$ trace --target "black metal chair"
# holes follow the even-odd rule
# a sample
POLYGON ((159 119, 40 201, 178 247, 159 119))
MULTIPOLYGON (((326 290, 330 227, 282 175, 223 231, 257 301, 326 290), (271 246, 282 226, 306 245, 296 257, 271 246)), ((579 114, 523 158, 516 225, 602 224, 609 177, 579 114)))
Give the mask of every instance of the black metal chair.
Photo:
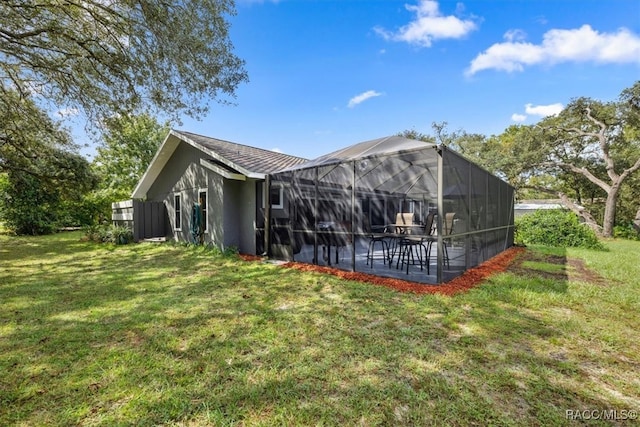
POLYGON ((366 236, 369 240, 368 245, 368 249, 366 257, 367 263, 372 269, 374 260, 383 260, 383 264, 391 263, 390 255, 391 255, 389 244, 387 240, 388 237, 385 232, 385 227, 382 225, 376 233, 375 228, 371 226, 367 218, 364 218, 364 229, 366 236), (382 253, 382 257, 376 253, 378 246, 382 253))
POLYGON ((401 265, 405 266, 408 275, 410 265, 420 265, 421 272, 426 264, 427 270, 427 274, 430 274, 430 254, 431 246, 434 240, 431 234, 433 223, 434 214, 430 213, 427 217, 424 227, 411 226, 406 228, 406 232, 398 241, 398 259, 396 265, 397 270, 401 265), (415 233, 418 229, 420 233, 415 233))

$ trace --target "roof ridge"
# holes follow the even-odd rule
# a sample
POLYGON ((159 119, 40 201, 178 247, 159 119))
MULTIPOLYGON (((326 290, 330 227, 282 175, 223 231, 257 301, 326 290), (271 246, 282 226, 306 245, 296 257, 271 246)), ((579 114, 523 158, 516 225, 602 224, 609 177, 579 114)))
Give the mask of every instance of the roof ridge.
POLYGON ((302 157, 288 154, 272 150, 270 150, 259 147, 252 146, 247 144, 238 143, 218 138, 216 138, 200 134, 192 132, 174 129, 171 129, 175 132, 182 134, 194 135, 200 137, 218 141, 255 150, 259 150, 265 152, 273 154, 281 155, 302 160, 309 160, 306 158, 302 157))

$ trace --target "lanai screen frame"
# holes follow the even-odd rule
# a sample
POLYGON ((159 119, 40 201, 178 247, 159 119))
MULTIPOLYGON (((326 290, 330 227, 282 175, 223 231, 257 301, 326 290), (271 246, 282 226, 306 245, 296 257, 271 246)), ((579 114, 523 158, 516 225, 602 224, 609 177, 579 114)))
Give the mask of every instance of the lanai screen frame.
MULTIPOLYGON (((373 272, 355 258, 362 256, 362 250, 358 251, 356 242, 368 235, 369 228, 363 222, 363 218, 372 219, 373 206, 367 205, 367 215, 363 215, 364 194, 378 195, 378 199, 368 198, 370 205, 373 200, 399 200, 403 192, 414 204, 417 193, 426 192, 416 217, 423 220, 430 209, 439 212, 456 211, 458 218, 452 234, 444 235, 444 215, 436 215, 434 243, 437 252, 434 277, 406 278, 428 284, 438 284, 449 280, 512 246, 514 237, 513 209, 515 188, 444 146, 392 137, 397 143, 398 150, 379 150, 371 154, 361 155, 357 145, 281 172, 269 175, 266 181, 266 206, 271 206, 269 199, 272 189, 283 188, 284 203, 282 209, 266 209, 265 234, 267 253, 272 258, 324 265, 320 252, 329 235, 321 228, 323 215, 333 214, 341 224, 338 231, 331 232, 331 238, 343 239, 343 243, 350 248, 351 259, 333 267, 368 273, 373 272), (299 259, 297 252, 304 244, 313 246, 313 258, 299 259), (454 267, 445 263, 445 243, 451 258, 452 249, 458 253, 454 267)), ((383 212, 384 220, 389 225, 395 217, 385 201, 375 209, 377 213, 383 212)), ((377 269, 375 274, 385 277, 400 277, 393 268, 387 272, 377 269)), ((406 209, 403 203, 397 206, 397 211, 406 209)), ((379 225, 370 221, 373 227, 379 225)))

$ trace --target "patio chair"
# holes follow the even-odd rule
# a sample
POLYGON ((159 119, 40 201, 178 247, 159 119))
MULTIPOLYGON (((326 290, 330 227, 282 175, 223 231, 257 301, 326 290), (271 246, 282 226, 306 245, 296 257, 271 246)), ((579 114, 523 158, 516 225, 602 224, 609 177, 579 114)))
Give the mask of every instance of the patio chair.
POLYGON ((384 264, 388 262, 391 264, 389 243, 387 241, 388 235, 385 233, 386 227, 383 226, 379 227, 372 227, 367 217, 365 217, 363 221, 364 231, 368 239, 369 239, 367 255, 366 256, 367 264, 373 269, 373 261, 376 259, 382 259, 384 264), (382 257, 376 254, 376 246, 382 251, 382 257))
POLYGON ((409 232, 398 240, 398 259, 396 265, 397 270, 401 264, 407 268, 407 275, 409 271, 409 265, 420 265, 421 270, 423 270, 425 263, 427 268, 427 274, 430 275, 430 254, 431 248, 434 238, 431 234, 435 214, 431 213, 427 216, 424 227, 419 227, 414 226, 407 229, 409 232))
MULTIPOLYGON (((391 224, 386 227, 386 232, 396 236, 391 240, 389 257, 392 262, 398 252, 399 246, 398 244, 401 239, 402 235, 410 233, 412 227, 414 227, 414 213, 407 213, 401 212, 396 214, 396 219, 394 224, 391 224)), ((389 268, 392 264, 390 261, 389 268)))
POLYGON ((406 234, 410 227, 414 225, 414 213, 397 213, 396 217, 396 221, 393 226, 395 229, 395 233, 402 234, 406 234))
POLYGON ((351 241, 351 224, 347 222, 320 221, 317 227, 318 245, 322 247, 322 257, 327 264, 327 265, 331 265, 331 247, 335 246, 335 264, 339 264, 339 253, 340 249, 344 249, 351 241))
POLYGON ((454 212, 450 212, 445 214, 444 229, 444 235, 449 235, 453 233, 453 228, 456 214, 454 212))

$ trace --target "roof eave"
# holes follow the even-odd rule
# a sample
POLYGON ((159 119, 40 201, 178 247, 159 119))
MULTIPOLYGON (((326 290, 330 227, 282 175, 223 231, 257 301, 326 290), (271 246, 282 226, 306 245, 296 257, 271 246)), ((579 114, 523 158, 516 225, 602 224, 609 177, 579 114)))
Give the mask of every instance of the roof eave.
POLYGON ((142 199, 146 198, 148 190, 155 181, 166 164, 175 151, 179 144, 182 136, 171 130, 165 138, 134 190, 131 196, 134 199, 142 199))

